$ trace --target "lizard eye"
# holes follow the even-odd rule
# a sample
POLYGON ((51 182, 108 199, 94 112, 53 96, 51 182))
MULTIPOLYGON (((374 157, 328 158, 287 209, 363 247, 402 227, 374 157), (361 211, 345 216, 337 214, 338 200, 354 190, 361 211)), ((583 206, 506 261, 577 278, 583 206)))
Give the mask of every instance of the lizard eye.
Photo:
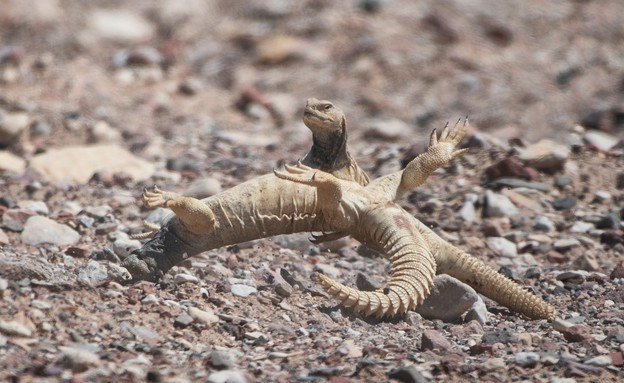
POLYGON ((334 106, 331 104, 325 104, 323 107, 323 109, 327 111, 328 110, 329 110, 334 106))

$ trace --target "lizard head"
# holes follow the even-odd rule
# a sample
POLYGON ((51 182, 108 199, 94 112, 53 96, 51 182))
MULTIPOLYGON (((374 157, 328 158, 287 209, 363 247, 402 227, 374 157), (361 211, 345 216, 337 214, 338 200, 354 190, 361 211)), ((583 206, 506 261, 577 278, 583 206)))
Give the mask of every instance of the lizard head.
POLYGON ((315 137, 336 137, 342 135, 346 127, 346 120, 342 110, 334 106, 332 102, 325 100, 319 100, 315 98, 309 98, 306 103, 303 118, 304 123, 312 132, 315 137))

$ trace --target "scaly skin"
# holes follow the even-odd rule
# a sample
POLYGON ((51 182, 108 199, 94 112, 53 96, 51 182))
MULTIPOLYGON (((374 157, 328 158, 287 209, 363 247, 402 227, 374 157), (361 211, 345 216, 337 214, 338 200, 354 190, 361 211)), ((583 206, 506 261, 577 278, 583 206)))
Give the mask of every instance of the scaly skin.
POLYGON ((311 149, 301 162, 305 165, 330 173, 339 179, 352 180, 364 186, 370 182, 368 175, 360 168, 350 154, 347 147, 347 141, 346 118, 342 110, 333 105, 330 101, 311 98, 307 100, 302 122, 313 132, 313 145, 311 149))
POLYGON ((459 123, 452 131, 445 127, 439 140, 433 132, 428 151, 414 159, 404 170, 375 180, 366 187, 336 178, 329 174, 302 166, 287 168, 288 173, 277 172, 278 179, 263 176, 202 201, 156 190, 143 194, 147 205, 171 207, 177 215, 157 236, 123 263, 135 279, 154 279, 187 256, 226 245, 279 234, 309 231, 347 233, 385 254, 392 261, 393 270, 386 289, 375 292, 361 292, 338 283, 324 276, 319 276, 322 286, 345 305, 367 315, 391 315, 404 312, 421 303, 428 293, 436 271, 448 273, 470 284, 486 295, 532 318, 554 318, 554 309, 540 299, 522 290, 512 282, 497 275, 495 271, 445 242, 425 226, 392 201, 408 190, 420 184, 436 169, 464 152, 455 148, 467 130, 467 122, 458 129, 459 123))

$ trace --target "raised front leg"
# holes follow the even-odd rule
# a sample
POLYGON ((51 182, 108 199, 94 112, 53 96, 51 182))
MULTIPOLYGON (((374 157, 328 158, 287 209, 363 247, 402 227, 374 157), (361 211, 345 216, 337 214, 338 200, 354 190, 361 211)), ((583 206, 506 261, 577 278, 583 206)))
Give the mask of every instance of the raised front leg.
POLYGON ((424 183, 431 173, 437 169, 448 164, 453 159, 460 156, 465 153, 468 149, 461 149, 457 150, 456 147, 466 134, 469 127, 468 119, 464 119, 464 124, 460 125, 460 119, 451 130, 447 122, 438 140, 436 129, 431 132, 428 148, 426 152, 418 156, 408 164, 402 173, 401 180, 397 192, 397 199, 406 192, 419 186, 424 183))
POLYGON ((285 165, 286 172, 279 171, 274 168, 274 174, 279 178, 311 186, 317 188, 317 202, 321 210, 330 211, 337 209, 342 201, 342 187, 339 180, 331 174, 315 169, 309 167, 298 162, 296 166, 285 165))
POLYGON ((171 209, 176 215, 182 224, 191 232, 195 234, 204 234, 209 232, 214 227, 216 220, 212 210, 205 204, 196 198, 182 196, 177 193, 162 191, 155 186, 152 190, 145 189, 142 196, 145 206, 149 208, 163 207, 171 209))

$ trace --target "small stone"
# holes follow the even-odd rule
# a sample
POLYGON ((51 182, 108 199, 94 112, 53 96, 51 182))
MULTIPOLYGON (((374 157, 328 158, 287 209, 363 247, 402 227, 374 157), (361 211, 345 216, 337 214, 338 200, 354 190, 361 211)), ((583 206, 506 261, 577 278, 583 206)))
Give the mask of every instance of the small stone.
POLYGON ((435 330, 425 330, 422 334, 422 339, 421 350, 436 350, 445 351, 451 349, 451 343, 439 332, 435 330))
POLYGON ((80 239, 80 235, 75 231, 66 225, 60 224, 48 218, 41 216, 31 216, 26 222, 21 237, 25 244, 36 246, 44 244, 51 244, 59 246, 69 245, 73 245, 80 239))
POLYGON ((576 205, 576 198, 575 198, 571 196, 566 196, 568 197, 559 198, 553 201, 552 205, 554 209, 559 211, 564 210, 570 209, 576 205))
POLYGON ((84 372, 90 368, 98 366, 101 362, 99 356, 95 353, 82 348, 66 347, 59 347, 62 352, 61 362, 64 367, 70 369, 75 372, 84 372))
POLYGON ((417 306, 414 310, 425 318, 430 319, 439 319, 448 322, 456 321, 478 301, 478 294, 469 286, 450 276, 444 274, 435 277, 433 286, 429 295, 421 305, 417 306))
POLYGON ((197 178, 187 187, 183 194, 190 197, 201 199, 220 193, 222 191, 221 184, 217 179, 213 178, 197 178))
POLYGON ((339 353, 343 356, 347 358, 362 358, 363 354, 362 348, 356 345, 353 340, 349 339, 343 342, 337 349, 339 353))
POLYGON ((501 369, 508 367, 507 366, 504 359, 502 358, 488 358, 482 365, 483 369, 487 371, 489 371, 501 369))
POLYGON ((590 145, 603 152, 607 152, 617 145, 619 142, 618 138, 610 134, 601 131, 593 130, 588 130, 583 137, 586 142, 590 145))
POLYGON ((477 218, 475 205, 473 202, 467 201, 464 204, 457 213, 459 217, 463 220, 467 222, 475 222, 477 218))
POLYGON ((396 119, 390 119, 388 120, 379 120, 370 122, 370 125, 365 133, 366 137, 373 139, 392 141, 398 140, 404 137, 408 137, 413 134, 413 129, 403 121, 396 119))
POLYGON ((208 377, 205 383, 249 383, 244 373, 240 371, 234 370, 223 370, 217 372, 211 373, 208 377))
POLYGON ((21 112, 10 112, 12 113, 0 114, 0 146, 10 146, 16 143, 19 139, 21 135, 30 124, 31 120, 27 113, 21 112))
POLYGON ((128 238, 120 237, 113 243, 113 251, 121 258, 125 258, 130 255, 131 252, 135 250, 140 248, 142 246, 141 241, 128 238))
POLYGON ((52 308, 52 305, 48 302, 36 299, 35 299, 30 302, 30 306, 36 308, 40 310, 48 310, 52 308))
POLYGON ((503 159, 485 169, 485 174, 489 182, 502 178, 530 179, 530 176, 525 167, 516 156, 511 156, 503 159))
POLYGON ((509 258, 513 258, 517 256, 517 248, 516 244, 502 237, 489 237, 485 239, 488 247, 499 255, 503 257, 509 258))
POLYGON ((467 312, 464 319, 466 322, 471 321, 476 321, 482 325, 486 325, 488 318, 488 311, 484 301, 483 300, 480 295, 477 295, 477 300, 467 312))
MULTIPOLYGON (((359 290, 364 291, 374 291, 379 289, 383 287, 383 284, 373 279, 370 275, 366 273, 358 272, 356 279, 356 286, 359 290)), ((435 287, 435 280, 434 282, 434 289, 435 287)))
POLYGON ((557 275, 555 279, 560 280, 566 283, 577 284, 582 284, 585 280, 587 273, 588 272, 580 271, 566 271, 557 275))
POLYGON ((484 203, 484 213, 485 217, 510 217, 515 216, 519 214, 519 212, 515 205, 505 196, 501 194, 498 194, 492 191, 487 190, 485 194, 484 203))
POLYGON ((138 43, 147 41, 155 35, 155 28, 153 24, 138 13, 128 10, 120 8, 95 8, 87 17, 87 21, 88 29, 83 32, 83 39, 102 39, 122 43, 138 43))
POLYGON ((27 222, 29 218, 35 216, 35 212, 18 209, 7 209, 2 216, 2 223, 5 228, 9 230, 18 232, 23 231, 25 223, 27 222))
POLYGON ((185 313, 182 313, 178 315, 174 321, 174 327, 179 328, 185 328, 192 324, 194 320, 193 319, 189 314, 185 313))
POLYGON ((203 324, 208 328, 212 327, 217 324, 220 320, 218 316, 211 311, 207 311, 194 307, 189 307, 188 314, 198 323, 203 324))
POLYGON ((523 149, 521 149, 519 157, 524 163, 538 170, 549 172, 555 172, 562 169, 570 153, 569 147, 547 139, 543 139, 538 142, 523 149))
POLYGON ((597 259, 595 255, 591 253, 583 253, 578 257, 574 260, 573 265, 581 270, 590 271, 600 271, 600 266, 597 259))
POLYGON ((249 295, 256 294, 258 290, 254 287, 242 284, 234 284, 230 285, 230 290, 233 295, 241 297, 248 297, 249 295))
POLYGON ((82 282, 94 286, 96 286, 108 280, 108 273, 106 267, 94 260, 89 260, 85 266, 77 269, 77 279, 82 282))
POLYGON ((515 363, 523 367, 532 367, 536 365, 540 360, 540 355, 535 352, 519 352, 515 354, 514 359, 515 363))
POLYGON ((416 367, 412 365, 413 366, 401 367, 393 368, 388 374, 388 378, 391 379, 396 380, 402 383, 428 383, 430 380, 425 377, 416 367))
POLYGON ((573 238, 570 238, 566 239, 559 239, 555 241, 554 241, 553 245, 554 249, 561 252, 565 252, 573 248, 574 247, 580 246, 581 244, 577 239, 573 238))
POLYGON ((567 328, 562 332, 565 339, 569 342, 576 342, 591 341, 592 338, 590 329, 584 325, 574 325, 567 328))
POLYGON ((555 178, 555 185, 559 188, 563 188, 572 184, 573 180, 571 176, 567 175, 560 175, 556 177, 555 178))
POLYGON ((600 355, 589 359, 584 362, 584 364, 596 366, 608 366, 612 364, 612 359, 610 355, 600 355))
POLYGON ((178 285, 180 285, 186 283, 195 283, 195 284, 199 283, 199 279, 195 276, 183 273, 179 273, 174 276, 174 283, 178 285))
POLYGON ((554 250, 549 250, 546 256, 549 262, 554 263, 563 263, 568 261, 569 257, 554 250))
POLYGON ((280 281, 280 282, 275 283, 274 287, 275 293, 282 297, 287 298, 291 296, 293 291, 293 287, 288 283, 284 281, 280 281))
POLYGON ((236 362, 236 358, 230 351, 226 350, 212 350, 208 355, 209 363, 214 367, 220 369, 230 368, 234 366, 236 362))
POLYGON ((6 321, 0 320, 0 333, 11 336, 32 337, 32 331, 23 325, 15 321, 6 321))
POLYGON ((22 158, 8 151, 0 150, 0 174, 7 173, 17 174, 18 175, 24 173, 26 166, 26 161, 22 158))
POLYGON ((572 233, 586 233, 592 230, 595 228, 594 224, 588 222, 578 221, 573 224, 569 231, 572 233))
POLYGON ((533 225, 533 229, 537 230, 538 231, 548 232, 552 232, 556 229, 555 225, 548 217, 544 216, 539 216, 534 220, 533 225))
POLYGON ((601 217, 595 225, 597 229, 618 229, 620 226, 620 213, 617 211, 613 211, 601 217))
POLYGON ((617 264, 610 274, 610 279, 624 278, 624 259, 617 264))

